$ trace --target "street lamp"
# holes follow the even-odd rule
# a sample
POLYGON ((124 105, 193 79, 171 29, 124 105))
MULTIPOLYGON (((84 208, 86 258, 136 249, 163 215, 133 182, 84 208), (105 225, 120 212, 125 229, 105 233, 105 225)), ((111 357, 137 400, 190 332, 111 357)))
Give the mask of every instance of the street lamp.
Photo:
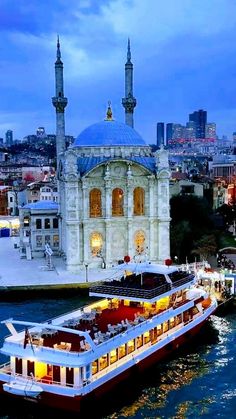
POLYGON ((88 282, 88 263, 84 263, 85 269, 85 278, 87 284, 88 282))

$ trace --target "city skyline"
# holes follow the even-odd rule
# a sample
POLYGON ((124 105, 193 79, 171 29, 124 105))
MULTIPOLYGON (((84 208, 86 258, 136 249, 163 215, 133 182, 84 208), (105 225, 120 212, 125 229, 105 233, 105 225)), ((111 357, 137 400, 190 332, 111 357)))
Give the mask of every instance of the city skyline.
POLYGON ((55 111, 51 103, 51 97, 55 95, 54 65, 56 57, 56 40, 59 33, 64 68, 65 96, 69 99, 65 114, 66 134, 76 136, 87 126, 104 119, 108 101, 111 100, 114 118, 124 123, 125 117, 121 101, 124 96, 124 67, 126 60, 128 36, 131 41, 131 51, 134 68, 134 95, 138 101, 134 113, 134 127, 142 136, 147 143, 156 143, 156 125, 158 121, 186 124, 189 114, 199 109, 208 111, 208 122, 216 122, 218 136, 226 135, 231 138, 236 128, 236 107, 234 100, 236 89, 234 28, 236 21, 236 4, 231 0, 211 0, 199 8, 199 2, 182 0, 178 4, 173 0, 162 1, 148 0, 144 2, 137 0, 112 0, 94 1, 84 0, 79 2, 59 0, 56 6, 44 1, 34 0, 29 4, 24 1, 3 1, 1 5, 1 76, 0 85, 2 96, 0 118, 0 137, 5 138, 6 130, 13 130, 14 138, 20 139, 35 132, 39 126, 44 126, 48 134, 55 134, 55 111))

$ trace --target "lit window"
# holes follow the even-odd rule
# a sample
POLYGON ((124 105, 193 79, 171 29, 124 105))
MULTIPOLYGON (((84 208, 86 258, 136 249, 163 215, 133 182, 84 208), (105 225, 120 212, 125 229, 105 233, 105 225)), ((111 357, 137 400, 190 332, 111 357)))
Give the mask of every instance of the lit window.
POLYGON ((89 198, 90 213, 90 217, 100 217, 102 216, 101 199, 101 192, 99 189, 95 188, 90 191, 89 198))
POLYGON ((144 232, 140 230, 136 232, 134 240, 135 248, 138 254, 140 254, 144 252, 145 248, 145 236, 144 232))
POLYGON ((29 217, 27 216, 25 217, 24 218, 24 227, 28 227, 29 225, 29 217))
POLYGON ((53 247, 59 247, 59 235, 53 235, 53 247))
POLYGON ((90 247, 92 255, 95 256, 99 255, 102 249, 103 240, 102 239, 102 235, 100 233, 96 232, 95 232, 91 234, 90 239, 90 247))
POLYGON ((115 188, 112 192, 112 216, 122 216, 124 215, 124 211, 123 207, 124 203, 124 195, 123 190, 119 188, 115 188))
POLYGON ((138 187, 134 189, 133 196, 133 201, 134 205, 133 210, 134 215, 144 215, 144 189, 140 187, 138 187))

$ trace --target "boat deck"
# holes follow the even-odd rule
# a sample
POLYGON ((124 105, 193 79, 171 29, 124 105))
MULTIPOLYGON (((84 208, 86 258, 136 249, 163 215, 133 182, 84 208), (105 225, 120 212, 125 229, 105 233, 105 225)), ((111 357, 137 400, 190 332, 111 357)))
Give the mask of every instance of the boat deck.
MULTIPOLYGON (((157 309, 154 303, 147 309, 137 303, 132 303, 128 306, 124 306, 124 302, 117 301, 115 302, 111 302, 108 308, 102 309, 98 306, 90 312, 82 314, 81 318, 72 318, 63 322, 61 326, 72 329, 83 331, 88 331, 95 344, 99 344, 123 332, 129 328, 150 318, 164 311, 174 305, 172 303, 167 307, 157 309)), ((48 329, 41 332, 40 335, 36 335, 32 334, 32 343, 61 350, 82 352, 90 348, 83 337, 73 333, 59 330, 52 330, 48 329)), ((185 299, 185 300, 175 304, 175 308, 183 304, 186 304, 189 300, 185 299)))

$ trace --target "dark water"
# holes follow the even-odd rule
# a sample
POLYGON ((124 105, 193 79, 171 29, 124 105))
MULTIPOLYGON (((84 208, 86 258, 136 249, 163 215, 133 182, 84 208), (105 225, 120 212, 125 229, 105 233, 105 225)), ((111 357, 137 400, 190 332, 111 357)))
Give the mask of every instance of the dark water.
MULTIPOLYGON (((93 406, 96 413, 85 412, 81 415, 73 416, 52 411, 42 410, 28 404, 15 405, 7 401, 4 397, 0 399, 0 419, 34 419, 63 417, 68 418, 77 417, 103 419, 143 418, 147 419, 156 418, 174 419, 195 418, 236 418, 236 314, 232 313, 222 317, 212 316, 211 320, 206 325, 202 333, 187 347, 176 353, 170 358, 155 366, 144 374, 137 375, 134 380, 127 383, 120 389, 106 400, 93 406)), ((41 321, 51 318, 85 304, 86 300, 79 297, 69 297, 62 299, 46 299, 40 298, 26 301, 0 302, 0 320, 10 317, 35 321, 41 321)), ((8 332, 4 325, 0 325, 0 343, 8 332)), ((1 364, 7 360, 0 354, 1 364)))

